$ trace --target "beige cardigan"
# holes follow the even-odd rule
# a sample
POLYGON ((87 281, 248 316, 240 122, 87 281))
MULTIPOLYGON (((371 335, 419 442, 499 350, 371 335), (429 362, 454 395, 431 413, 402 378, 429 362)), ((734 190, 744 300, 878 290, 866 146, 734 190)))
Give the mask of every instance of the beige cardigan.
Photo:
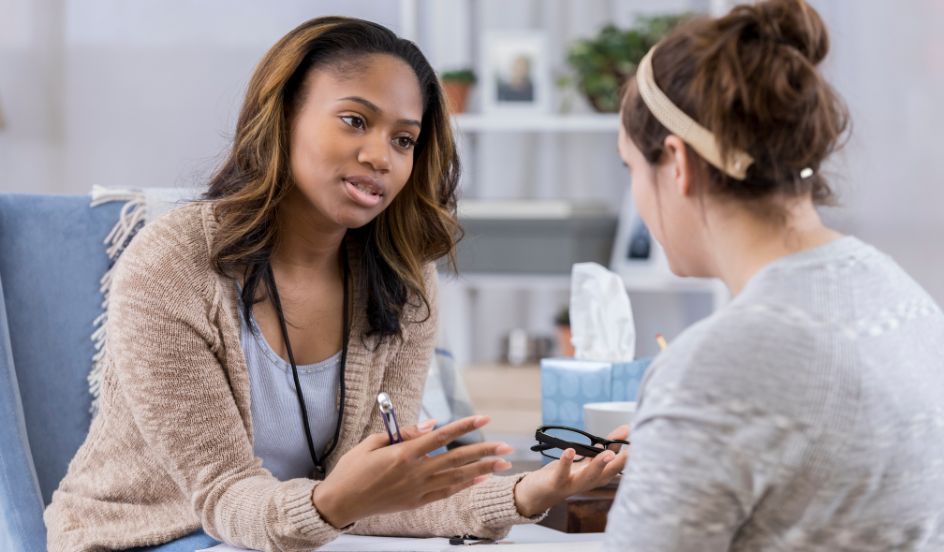
MULTIPOLYGON (((210 202, 181 207, 143 229, 119 260, 112 283, 101 410, 45 513, 49 550, 76 552, 160 544, 202 528, 212 537, 231 544, 268 551, 309 550, 333 540, 340 532, 324 521, 310 502, 315 480, 297 479, 282 482, 274 478, 254 455, 248 374, 241 346, 237 298, 233 281, 212 271, 208 251, 217 227, 210 202)), ((435 268, 427 266, 426 283, 433 313, 427 318, 425 308, 406 308, 402 340, 388 340, 376 348, 364 344, 366 300, 358 283, 359 256, 351 247, 354 311, 345 379, 347 388, 343 425, 336 451, 326 459, 329 472, 343 454, 371 433, 383 431, 372 400, 383 389, 398 400, 403 424, 415 423, 435 338, 436 324, 435 268)), ((441 536, 469 533, 493 537, 502 536, 512 524, 531 521, 517 514, 512 491, 519 477, 494 477, 452 497, 414 510, 359 520, 349 531, 362 534, 441 536)))

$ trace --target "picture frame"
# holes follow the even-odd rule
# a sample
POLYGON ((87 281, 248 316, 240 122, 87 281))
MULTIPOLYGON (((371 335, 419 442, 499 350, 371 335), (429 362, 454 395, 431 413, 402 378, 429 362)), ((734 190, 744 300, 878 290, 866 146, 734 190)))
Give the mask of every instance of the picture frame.
POLYGON ((658 286, 675 279, 669 268, 663 249, 651 234, 634 205, 631 189, 627 189, 624 194, 618 221, 617 230, 611 257, 610 270, 616 273, 628 284, 658 286))
POLYGON ((545 34, 538 31, 522 30, 518 31, 490 31, 483 34, 481 45, 480 62, 482 112, 487 113, 505 113, 536 114, 550 112, 552 90, 547 53, 545 34))

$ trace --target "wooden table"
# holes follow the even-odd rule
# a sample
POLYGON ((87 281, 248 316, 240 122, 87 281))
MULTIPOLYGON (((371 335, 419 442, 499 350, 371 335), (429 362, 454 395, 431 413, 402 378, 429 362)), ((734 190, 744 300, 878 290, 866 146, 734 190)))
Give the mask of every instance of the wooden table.
MULTIPOLYGON (((560 531, 570 533, 578 533, 601 532, 605 529, 608 512, 613 502, 619 483, 618 479, 606 486, 570 497, 553 507, 545 518, 539 524, 560 531)), ((515 462, 511 471, 502 475, 510 475, 527 471, 534 471, 542 467, 543 462, 531 460, 515 462)))
POLYGON ((604 532, 606 525, 608 512, 613 502, 616 492, 615 486, 607 486, 570 497, 552 508, 544 520, 539 523, 550 528, 569 533, 604 532))
MULTIPOLYGON (((464 374, 469 393, 476 412, 491 415, 492 421, 485 429, 486 439, 508 441, 522 454, 510 459, 515 467, 507 475, 520 472, 540 469, 543 463, 538 456, 526 450, 533 442, 534 429, 541 425, 540 405, 540 369, 537 365, 517 366, 489 365, 479 365, 465 369, 464 374)), ((561 531, 571 533, 599 532, 604 530, 608 511, 615 497, 616 485, 612 485, 570 497, 553 508, 540 524, 561 531)))

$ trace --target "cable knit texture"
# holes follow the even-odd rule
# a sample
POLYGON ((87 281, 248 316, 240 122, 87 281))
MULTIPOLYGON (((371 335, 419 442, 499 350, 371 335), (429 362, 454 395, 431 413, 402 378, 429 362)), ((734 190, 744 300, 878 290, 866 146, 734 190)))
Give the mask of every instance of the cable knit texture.
MULTIPOLYGON (((214 272, 208 255, 217 226, 211 203, 200 202, 177 209, 140 231, 116 266, 110 302, 101 410, 45 513, 49 550, 70 552, 128 548, 167 542, 202 528, 214 538, 235 545, 267 551, 311 550, 335 538, 340 532, 320 518, 310 499, 316 482, 308 479, 276 480, 253 454, 249 378, 240 341, 238 302, 233 281, 214 272)), ((386 340, 379 345, 366 337, 366 300, 357 269, 360 260, 356 246, 351 246, 354 306, 346 380, 345 415, 337 449, 326 461, 330 472, 339 458, 369 434, 383 430, 372 401, 381 388, 397 398, 403 424, 416 423, 436 329, 436 277, 434 265, 427 266, 425 277, 432 313, 414 297, 404 314, 402 339, 386 340)), ((512 524, 533 521, 518 515, 512 496, 517 477, 495 477, 449 498, 412 511, 363 519, 346 529, 359 534, 448 535, 471 533, 486 537, 502 537, 512 524)))

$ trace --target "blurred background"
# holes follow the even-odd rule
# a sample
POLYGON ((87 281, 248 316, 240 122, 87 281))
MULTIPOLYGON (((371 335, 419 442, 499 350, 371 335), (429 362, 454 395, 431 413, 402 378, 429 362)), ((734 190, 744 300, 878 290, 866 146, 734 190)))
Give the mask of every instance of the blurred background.
MULTIPOLYGON (((641 36, 658 31, 659 21, 648 17, 682 12, 725 13, 734 3, 725 0, 0 0, 0 192, 88 194, 93 185, 119 188, 201 187, 226 152, 247 81, 262 54, 285 33, 310 17, 335 14, 371 19, 418 43, 445 81, 472 83, 464 112, 455 118, 464 161, 460 211, 469 234, 459 251, 462 271, 459 279, 445 276, 441 285, 442 336, 459 365, 464 366, 477 404, 511 410, 504 429, 532 428, 537 417, 536 359, 561 351, 555 335, 565 320, 571 262, 591 260, 613 267, 624 276, 634 307, 640 356, 657 351, 653 336, 660 331, 670 338, 709 313, 726 299, 715 284, 678 281, 665 272, 656 247, 642 255, 626 257, 633 229, 631 207, 624 199, 629 180, 615 152, 618 118, 608 111, 606 92, 594 95, 586 73, 607 60, 590 51, 609 40, 618 42, 627 28, 641 36), (494 385, 496 375, 506 378, 506 395, 494 385)), ((942 159, 941 129, 944 123, 944 3, 940 0, 817 0, 812 2, 830 26, 833 48, 822 69, 848 103, 854 126, 848 145, 828 168, 842 205, 823 212, 839 228, 878 246, 893 257, 941 303, 944 303, 944 181, 937 163, 942 159)))

